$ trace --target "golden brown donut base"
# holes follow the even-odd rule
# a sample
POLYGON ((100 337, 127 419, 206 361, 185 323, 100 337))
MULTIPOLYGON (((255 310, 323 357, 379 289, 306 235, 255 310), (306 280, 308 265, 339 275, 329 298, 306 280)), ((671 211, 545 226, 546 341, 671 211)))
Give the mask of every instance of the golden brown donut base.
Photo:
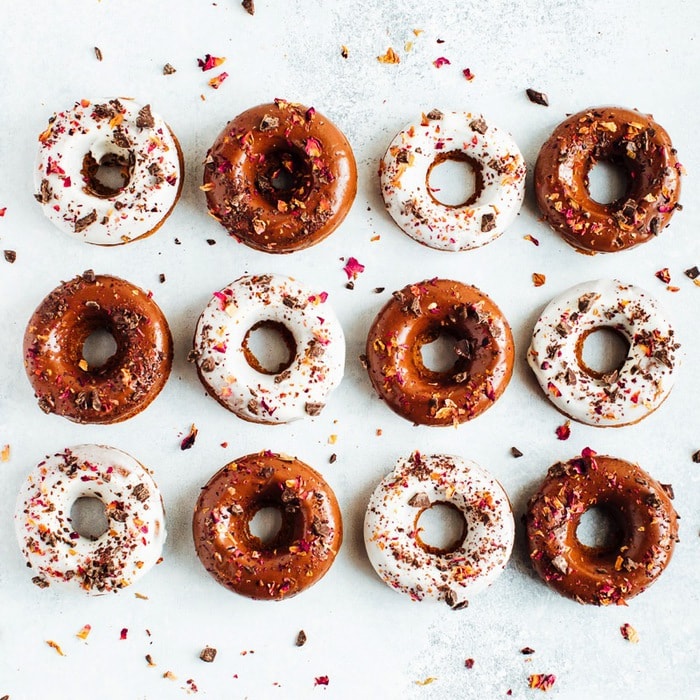
POLYGON ((47 413, 55 413, 75 422, 107 424, 123 421, 144 410, 161 391, 169 375, 173 358, 172 340, 167 321, 161 310, 146 292, 119 278, 94 274, 90 270, 53 290, 40 304, 29 321, 24 338, 24 361, 28 377, 42 410, 47 413), (101 367, 89 367, 82 357, 83 344, 92 333, 99 330, 109 331, 116 343, 116 352, 101 367))
POLYGON ((614 252, 630 248, 653 238, 667 226, 678 203, 680 192, 680 167, 668 133, 648 115, 616 107, 602 107, 583 111, 573 115, 560 124, 541 148, 536 164, 534 178, 537 201, 545 221, 571 245, 583 253, 614 252), (608 204, 599 203, 592 199, 588 190, 588 174, 597 161, 607 161, 624 169, 628 174, 628 190, 618 200, 608 204))
POLYGON ((514 362, 514 346, 511 330, 502 313, 491 299, 474 287, 456 281, 432 279, 407 286, 395 293, 376 317, 368 334, 366 349, 367 370, 374 388, 391 409, 403 417, 417 424, 440 426, 455 425, 473 419, 489 408, 501 395, 510 381, 514 362), (434 341, 442 335, 451 335, 455 341, 455 364, 446 372, 435 372, 424 366, 421 353, 422 346, 434 341))
POLYGON ((637 465, 609 456, 599 456, 586 449, 583 456, 552 466, 538 491, 529 501, 526 521, 530 558, 534 568, 545 582, 560 593, 581 603, 600 605, 620 604, 645 590, 663 571, 671 559, 678 531, 677 516, 666 490, 637 465), (607 547, 590 547, 582 544, 575 534, 582 515, 592 507, 603 508, 617 524, 617 535, 607 547))
POLYGON ((230 463, 217 472, 202 490, 194 511, 193 532, 196 551, 203 565, 220 584, 237 593, 254 599, 277 600, 290 597, 306 589, 324 576, 333 562, 342 542, 342 522, 338 504, 333 492, 320 474, 299 460, 267 451, 245 456, 230 463), (271 542, 264 543, 250 533, 250 521, 259 510, 266 507, 277 508, 282 516, 282 527, 271 542))
POLYGON ((209 150, 205 161, 203 189, 206 193, 209 211, 233 236, 254 249, 272 253, 290 253, 316 244, 334 231, 346 216, 355 197, 357 186, 356 164, 350 144, 333 123, 321 114, 298 104, 277 100, 248 109, 226 125, 209 150))

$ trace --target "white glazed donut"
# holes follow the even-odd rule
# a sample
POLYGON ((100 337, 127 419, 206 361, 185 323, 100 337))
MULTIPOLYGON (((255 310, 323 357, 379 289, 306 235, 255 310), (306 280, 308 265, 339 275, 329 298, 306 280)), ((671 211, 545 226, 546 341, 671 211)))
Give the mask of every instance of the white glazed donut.
POLYGON ((386 584, 418 601, 430 598, 443 601, 455 609, 465 607, 470 597, 490 585, 504 569, 512 551, 514 536, 514 521, 508 497, 502 487, 488 472, 472 461, 449 455, 422 456, 415 451, 409 458, 400 459, 394 470, 381 481, 370 498, 364 522, 364 539, 369 559, 378 574, 386 584), (459 543, 448 551, 434 549, 421 541, 418 523, 421 514, 435 503, 448 504, 462 513, 466 524, 466 534, 459 543))
POLYGON ((562 413, 579 422, 595 426, 621 426, 635 423, 656 409, 671 392, 680 358, 674 331, 653 297, 641 288, 614 280, 598 280, 577 285, 553 299, 544 309, 534 328, 531 344, 527 355, 529 364, 546 396, 562 413), (583 343, 589 334, 602 328, 615 329, 629 342, 628 354, 622 367, 608 374, 600 374, 587 367, 582 358, 583 343))
POLYGON ((482 115, 466 112, 442 112, 433 110, 419 122, 410 124, 393 139, 380 165, 381 190, 388 211, 400 228, 408 235, 424 245, 440 250, 459 251, 476 248, 495 240, 512 223, 520 208, 524 197, 526 166, 518 147, 509 134, 488 123, 482 115), (438 202, 428 185, 431 168, 447 160, 466 161, 475 172, 475 192, 465 203, 457 205, 446 205, 438 202))
POLYGON ((117 245, 130 242, 146 236, 157 230, 172 210, 179 197, 182 185, 182 156, 178 142, 163 119, 151 112, 150 105, 141 106, 129 98, 81 100, 71 108, 53 115, 46 130, 39 137, 39 151, 35 174, 36 197, 46 215, 58 228, 85 242, 101 245, 117 245), (127 181, 123 187, 111 189, 97 180, 95 173, 100 164, 115 167, 122 171, 127 181))
POLYGON ((345 341, 341 325, 326 300, 328 294, 314 292, 288 276, 267 274, 243 276, 214 295, 201 315, 195 333, 193 354, 201 381, 210 393, 225 407, 243 419, 257 423, 278 424, 316 415, 322 410, 331 391, 338 386, 343 376, 345 357, 345 341), (248 333, 262 326, 273 327, 279 331, 287 343, 291 359, 291 363, 273 374, 261 367, 247 345, 248 333))
POLYGON ((19 492, 15 513, 15 527, 21 550, 35 573, 33 582, 41 588, 56 584, 91 594, 116 592, 140 578, 159 560, 166 535, 163 505, 159 491, 148 471, 134 458, 115 448, 98 445, 78 445, 47 458, 31 471, 19 492), (107 530, 95 540, 79 535, 71 524, 71 509, 76 500, 84 497, 98 498, 104 504, 108 525, 107 530))

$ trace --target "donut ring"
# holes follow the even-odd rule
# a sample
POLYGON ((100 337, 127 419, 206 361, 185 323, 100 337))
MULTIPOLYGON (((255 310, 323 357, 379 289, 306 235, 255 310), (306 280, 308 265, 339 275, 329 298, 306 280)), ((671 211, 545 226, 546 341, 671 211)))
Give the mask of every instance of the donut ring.
POLYGON ((668 133, 648 115, 620 108, 602 107, 583 111, 573 115, 560 124, 541 148, 535 167, 535 191, 540 210, 548 224, 563 237, 565 241, 583 253, 614 252, 630 248, 654 238, 669 224, 672 214, 679 206, 681 165, 678 161, 668 133), (599 203, 591 198, 588 188, 588 173, 598 161, 606 161, 624 169, 628 175, 627 191, 619 199, 608 204, 599 203))
POLYGON ((152 112, 149 104, 142 106, 129 98, 82 100, 69 109, 54 114, 49 121, 49 126, 39 137, 40 146, 35 174, 36 198, 48 218, 59 228, 72 236, 89 243, 107 246, 124 244, 149 236, 157 230, 169 216, 178 200, 182 189, 184 162, 178 141, 163 119, 152 112), (122 181, 122 185, 106 184, 98 177, 100 166, 108 166, 118 171, 122 181))
POLYGON ((637 465, 613 457, 597 455, 587 448, 581 457, 551 467, 542 485, 529 501, 526 519, 530 558, 536 571, 547 584, 563 595, 587 604, 604 605, 613 604, 624 605, 625 601, 642 592, 660 576, 672 557, 678 530, 677 516, 665 488, 637 465), (611 546, 593 547, 583 545, 575 536, 581 517, 591 507, 601 507, 613 517, 618 528, 616 541, 611 546))
POLYGON ((487 122, 483 116, 467 112, 442 112, 433 110, 418 123, 410 123, 394 138, 380 164, 379 170, 382 194, 388 211, 399 227, 412 238, 422 244, 440 250, 461 251, 480 247, 498 238, 516 217, 524 198, 526 166, 518 147, 510 135, 487 122), (475 192, 460 205, 445 205, 437 199, 429 185, 432 168, 449 160, 467 162, 475 173, 475 192))
POLYGON ((365 544, 370 561, 379 576, 386 584, 417 601, 432 599, 446 602, 453 610, 467 607, 469 598, 489 586, 505 568, 512 550, 514 539, 514 520, 508 497, 500 484, 486 471, 472 461, 449 455, 422 456, 415 451, 409 458, 400 459, 393 471, 382 480, 370 498, 364 522, 365 544), (447 505, 457 510, 464 518, 465 528, 457 542, 445 549, 438 549, 425 544, 420 535, 419 519, 423 512, 437 504, 447 505))
POLYGON ((324 407, 328 396, 339 384, 343 377, 345 357, 345 342, 342 328, 333 311, 326 302, 326 292, 315 293, 290 277, 269 274, 243 276, 214 295, 200 316, 195 333, 193 353, 200 379, 209 393, 226 408, 247 421, 266 424, 279 424, 319 414, 324 407), (290 357, 288 362, 272 373, 262 367, 249 349, 247 343, 250 332, 264 326, 278 330, 287 344, 290 357))
POLYGON ((489 408, 505 390, 513 371, 514 349, 512 334, 507 321, 493 301, 477 289, 457 281, 431 279, 407 286, 393 295, 374 320, 368 335, 366 347, 366 363, 370 379, 376 391, 393 411, 416 424, 440 426, 456 425, 475 418, 489 408), (445 333, 455 337, 455 364, 446 372, 432 371, 425 367, 421 354, 422 346, 432 342, 445 333))
POLYGON ((57 287, 41 302, 29 321, 24 336, 24 365, 40 407, 46 413, 54 413, 77 423, 114 423, 126 420, 144 410, 161 391, 170 373, 173 354, 171 334, 165 317, 149 294, 126 281, 112 276, 96 275, 91 270, 57 287), (117 347, 116 352, 102 366, 90 368, 83 358, 82 351, 86 339, 96 330, 105 330, 113 336, 117 347))
POLYGON ((651 295, 641 288, 612 280, 598 280, 577 285, 553 299, 545 308, 535 326, 527 356, 529 364, 545 394, 558 410, 576 421, 590 425, 604 427, 628 425, 640 421, 661 405, 672 389, 680 360, 674 331, 651 295), (588 335, 603 328, 614 329, 629 343, 628 356, 621 367, 606 375, 588 368, 582 358, 583 346, 588 335))
POLYGON ((321 476, 309 466, 294 458, 267 451, 245 456, 230 463, 217 472, 202 490, 195 508, 193 520, 193 534, 197 555, 208 572, 223 586, 241 595, 260 600, 278 600, 291 597, 305 590, 323 577, 331 566, 342 542, 342 521, 335 494, 321 476), (282 517, 281 529, 271 542, 265 543, 250 533, 250 522, 258 511, 268 506, 278 509, 282 517))
POLYGON ((251 108, 227 123, 207 153, 204 169, 204 185, 210 214, 221 223, 231 235, 254 249, 272 253, 290 253, 316 244, 332 233, 341 223, 352 205, 357 189, 357 173, 355 159, 349 142, 333 123, 314 109, 279 99, 251 108))
POLYGON ((119 591, 139 579, 155 564, 159 562, 166 535, 164 509, 159 491, 147 469, 131 456, 115 448, 101 445, 78 445, 46 458, 31 471, 19 492, 15 513, 15 526, 20 547, 35 575, 32 581, 42 589, 52 584, 94 595, 119 591), (104 505, 108 526, 105 532, 94 540, 75 532, 71 519, 71 508, 79 498, 98 498, 104 505))

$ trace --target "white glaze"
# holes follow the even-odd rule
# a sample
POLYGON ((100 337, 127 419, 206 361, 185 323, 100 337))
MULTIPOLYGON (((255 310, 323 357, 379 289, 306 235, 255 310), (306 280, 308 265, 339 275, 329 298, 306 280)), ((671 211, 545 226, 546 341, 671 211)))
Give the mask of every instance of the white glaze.
POLYGON ((98 245, 117 245, 130 242, 147 235, 166 217, 177 200, 181 184, 179 148, 167 124, 157 114, 153 114, 153 127, 136 126, 142 105, 126 98, 119 98, 117 103, 123 111, 116 109, 109 98, 78 101, 70 109, 54 114, 46 131, 40 135, 38 159, 35 169, 36 197, 46 215, 58 228, 81 240, 98 245), (111 197, 99 197, 87 190, 82 171, 84 156, 89 153, 99 163, 104 155, 133 156, 133 167, 130 179, 126 186, 111 197), (77 231, 75 223, 87 216, 91 217, 93 210, 95 221, 77 231), (96 104, 111 108, 113 116, 100 117, 95 111, 96 104), (46 194, 42 197, 42 182, 46 194))
POLYGON ((312 291, 290 277, 279 275, 248 275, 240 278, 215 294, 201 315, 195 332, 194 347, 197 366, 201 378, 222 404, 240 417, 253 422, 272 424, 285 423, 313 415, 322 409, 330 392, 338 386, 343 377, 345 357, 345 342, 342 328, 326 298, 327 294, 312 291), (249 364, 244 352, 243 344, 247 333, 254 325, 265 321, 280 324, 290 332, 296 345, 296 351, 289 367, 279 374, 266 374, 258 371, 249 364))
POLYGON ((422 120, 408 125, 395 137, 386 152, 380 167, 381 191, 390 215, 405 233, 426 246, 447 251, 469 250, 487 244, 502 234, 512 222, 520 209, 524 195, 526 166, 517 145, 509 134, 488 123, 482 115, 468 112, 439 113, 440 118, 422 120), (474 161, 483 174, 483 188, 476 201, 469 205, 448 206, 437 202, 430 193, 428 185, 428 172, 435 159, 452 151, 459 151, 474 161))
POLYGON ((504 569, 512 551, 514 536, 514 521, 508 497, 502 487, 488 472, 472 461, 449 455, 422 456, 416 452, 409 457, 400 459, 394 470, 381 481, 370 498, 364 522, 365 544, 370 561, 378 574, 388 585, 418 601, 433 599, 443 601, 454 608, 464 607, 471 597, 491 584, 504 569), (468 532, 461 545, 446 554, 427 551, 415 538, 418 519, 425 507, 410 504, 417 494, 425 494, 431 503, 439 502, 452 504, 464 515, 468 532))
POLYGON ((678 344, 673 330, 654 297, 641 288, 614 280, 598 280, 577 285, 553 299, 545 308, 535 326, 527 356, 529 364, 548 398, 558 409, 576 421, 595 426, 621 426, 637 422, 656 409, 665 399, 672 389, 679 364, 678 344), (587 333, 599 328, 612 328, 624 336, 630 345, 629 353, 623 365, 615 375, 599 377, 594 376, 578 361, 577 347, 587 333))
POLYGON ((118 449, 99 445, 77 445, 43 460, 30 472, 19 493, 15 513, 15 526, 20 547, 32 570, 35 583, 42 587, 55 584, 90 594, 115 592, 131 584, 142 576, 159 560, 166 535, 163 506, 157 486, 146 469, 132 457, 118 449), (72 504, 81 497, 95 497, 103 502, 108 520, 108 530, 94 541, 75 533, 70 518, 72 504))

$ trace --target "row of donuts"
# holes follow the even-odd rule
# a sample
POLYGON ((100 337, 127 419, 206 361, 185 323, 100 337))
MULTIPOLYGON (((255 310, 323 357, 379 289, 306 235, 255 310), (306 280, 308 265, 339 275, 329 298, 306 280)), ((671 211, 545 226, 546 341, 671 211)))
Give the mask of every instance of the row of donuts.
MULTIPOLYGON (((258 250, 273 253, 289 253, 319 243, 340 225, 352 205, 357 189, 357 170, 352 148, 340 129, 313 108, 278 99, 249 109, 228 122, 206 154, 203 181, 209 212, 233 237, 258 250)), ((157 231, 177 203, 183 184, 183 156, 176 137, 161 117, 130 99, 76 101, 73 107, 54 114, 39 138, 40 146, 35 172, 36 198, 51 221, 72 236, 98 245, 117 245, 137 240, 157 231)), ((649 116, 623 108, 601 107, 574 114, 558 126, 542 148, 535 166, 535 194, 544 219, 570 244, 585 253, 621 251, 653 238, 667 225, 678 204, 682 168, 667 132, 649 116), (629 175, 624 196, 606 205, 595 201, 588 192, 588 172, 599 159, 619 164, 629 175)), ((390 215, 404 232, 425 246, 457 252, 478 247, 499 237, 517 215, 524 197, 526 165, 513 138, 477 113, 432 110, 400 131, 388 147, 379 168, 382 195, 390 215), (441 203, 429 183, 433 168, 449 160, 467 163, 474 171, 475 189, 465 202, 455 205, 441 203)))
MULTIPOLYGON (((30 472, 18 496, 14 520, 20 547, 39 587, 57 586, 93 594, 115 593, 135 582, 160 560, 166 533, 163 503, 155 482, 143 464, 116 448, 98 445, 78 445, 46 458, 30 472), (89 538, 76 531, 70 515, 72 506, 79 498, 97 498, 103 503, 108 523, 101 535, 89 538)), ((467 606, 471 597, 492 583, 505 568, 513 547, 515 526, 509 499, 502 486, 485 470, 471 460, 444 454, 425 456, 415 452, 398 463, 376 487, 368 503, 363 529, 367 554, 377 574, 388 585, 416 601, 438 600, 457 610, 467 606), (447 506, 458 512, 463 526, 455 541, 440 549, 422 540, 421 515, 436 505, 447 506)), ((587 448, 581 456, 553 466, 527 506, 526 523, 529 555, 534 568, 547 585, 578 602, 597 605, 622 604, 652 584, 669 564, 677 536, 677 517, 665 488, 636 465, 612 457, 600 456, 587 448), (604 546, 584 546, 575 536, 582 514, 590 507, 604 505, 613 513, 618 529, 614 541, 604 546)), ((232 461, 214 474, 199 494, 192 521, 195 549, 202 564, 218 583, 239 594, 259 600, 280 600, 304 591, 326 574, 341 546, 343 535, 341 513, 334 493, 319 473, 294 457, 265 451, 232 461), (251 521, 262 508, 277 508, 282 519, 278 533, 265 542, 251 533, 251 521)))
MULTIPOLYGON (((324 292, 318 292, 285 275, 245 275, 215 293, 198 319, 191 356, 204 387, 222 405, 244 420, 265 424, 279 424, 319 414, 342 379, 345 365, 345 334, 324 292), (252 333, 263 327, 276 330, 289 358, 274 369, 264 366, 248 344, 252 333)), ((119 278, 87 272, 57 287, 41 302, 28 322, 24 338, 24 364, 40 408, 79 423, 114 423, 128 419, 146 408, 166 384, 174 352, 168 322, 150 294, 119 278), (99 328, 115 339, 116 352, 103 363, 91 366, 83 356, 84 341, 99 328)), ((482 414, 504 393, 512 375, 515 352, 510 326, 496 304, 483 292, 462 282, 434 278, 407 285, 393 293, 369 328, 363 360, 375 391, 394 412, 413 423, 436 426, 459 425, 482 414), (451 367, 438 372, 424 365, 422 348, 439 337, 451 339, 451 367)), ((654 299, 643 289, 616 281, 600 280, 575 286, 549 302, 535 325, 527 359, 546 396, 564 413, 577 421, 598 426, 620 426, 637 422, 656 409, 670 394, 680 360, 676 334, 654 299), (623 365, 608 373, 599 373, 585 364, 582 349, 588 334, 605 327, 614 330, 630 345, 623 365)))

